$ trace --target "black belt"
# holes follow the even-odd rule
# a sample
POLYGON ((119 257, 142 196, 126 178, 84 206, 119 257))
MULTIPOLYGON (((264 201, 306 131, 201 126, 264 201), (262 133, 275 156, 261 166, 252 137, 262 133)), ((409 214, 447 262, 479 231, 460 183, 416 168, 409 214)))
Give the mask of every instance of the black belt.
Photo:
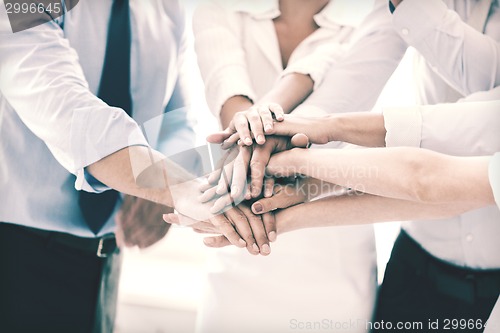
POLYGON ((460 300, 472 303, 478 298, 498 298, 500 291, 500 269, 494 269, 482 270, 456 266, 436 258, 427 252, 414 240, 413 240, 406 232, 402 231, 396 241, 394 248, 399 254, 399 258, 404 259, 407 264, 413 267, 417 275, 425 277, 437 291, 445 295, 453 297, 460 300))
POLYGON ((44 230, 20 226, 19 227, 27 232, 38 236, 44 239, 49 243, 51 242, 84 252, 88 254, 95 255, 100 258, 105 258, 113 254, 118 251, 115 236, 111 233, 98 238, 84 238, 65 233, 44 230))

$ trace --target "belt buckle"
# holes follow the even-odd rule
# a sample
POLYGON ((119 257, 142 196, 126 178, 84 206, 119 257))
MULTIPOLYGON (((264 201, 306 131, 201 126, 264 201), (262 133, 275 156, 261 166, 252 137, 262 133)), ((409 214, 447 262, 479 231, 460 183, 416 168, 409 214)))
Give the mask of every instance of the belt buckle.
POLYGON ((114 235, 112 234, 109 234, 102 236, 99 240, 97 251, 96 253, 97 257, 102 258, 107 258, 110 253, 107 252, 105 248, 105 243, 106 241, 114 238, 114 235))

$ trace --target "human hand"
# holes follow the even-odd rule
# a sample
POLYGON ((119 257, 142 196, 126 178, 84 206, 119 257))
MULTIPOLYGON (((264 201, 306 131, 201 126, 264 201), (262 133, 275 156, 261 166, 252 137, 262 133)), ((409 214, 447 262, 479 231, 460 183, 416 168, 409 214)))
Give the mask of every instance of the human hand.
POLYGON ((163 214, 174 212, 172 208, 165 206, 146 200, 132 196, 126 195, 123 203, 115 218, 116 226, 117 224, 116 235, 117 243, 119 247, 132 247, 137 246, 142 249, 151 246, 163 238, 168 232, 169 226, 162 221, 163 214))
POLYGON ((260 145, 265 143, 266 139, 265 135, 271 132, 275 123, 274 118, 278 123, 284 119, 284 112, 281 106, 275 103, 261 103, 253 106, 247 110, 238 112, 235 114, 228 127, 223 131, 211 135, 206 139, 212 143, 220 143, 232 136, 232 139, 227 142, 225 146, 229 147, 235 143, 240 139, 244 145, 251 146, 254 138, 256 143, 260 145))
MULTIPOLYGON (((273 214, 267 214, 260 216, 253 214, 248 205, 245 203, 231 209, 224 213, 225 217, 231 222, 237 231, 246 241, 248 252, 254 255, 260 254, 266 256, 270 254, 271 250, 269 245, 269 241, 276 241, 276 226, 273 214)), ((204 242, 206 246, 213 247, 219 247, 220 239, 224 239, 224 246, 231 245, 235 245, 225 236, 224 236, 219 228, 209 221, 195 221, 187 217, 180 214, 171 214, 164 214, 165 222, 173 224, 188 224, 195 232, 207 234, 217 234, 218 236, 205 237, 204 242)))
POLYGON ((214 178, 209 177, 208 182, 202 189, 205 193, 200 197, 203 202, 215 199, 215 202, 211 212, 215 213, 230 205, 237 204, 241 201, 243 196, 245 199, 258 198, 262 193, 264 188, 264 196, 270 196, 274 182, 273 178, 264 179, 266 167, 271 155, 297 146, 304 147, 308 144, 307 137, 300 134, 291 138, 275 136, 269 137, 267 142, 263 145, 255 145, 251 147, 241 146, 238 156, 228 170, 219 178, 217 186, 213 186, 214 178), (247 177, 248 171, 250 174, 250 184, 247 184, 247 177), (219 198, 215 198, 218 194, 219 198))
POLYGON ((309 192, 312 184, 317 185, 318 180, 300 177, 291 181, 289 181, 283 184, 278 183, 274 187, 272 196, 262 198, 254 202, 251 207, 253 213, 258 214, 265 214, 280 209, 284 209, 308 201, 310 197, 309 192))

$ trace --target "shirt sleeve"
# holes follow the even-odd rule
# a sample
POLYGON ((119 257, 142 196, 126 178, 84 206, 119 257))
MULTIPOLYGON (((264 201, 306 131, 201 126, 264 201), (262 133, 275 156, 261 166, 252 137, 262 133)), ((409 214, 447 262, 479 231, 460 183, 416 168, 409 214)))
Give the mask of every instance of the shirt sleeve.
POLYGON ((255 101, 256 96, 253 90, 243 47, 241 43, 241 23, 237 12, 231 11, 216 2, 210 1, 200 5, 195 12, 193 18, 193 30, 195 37, 195 48, 202 77, 205 84, 206 99, 210 110, 218 117, 224 103, 231 97, 240 95, 248 97, 251 101, 255 101))
POLYGON ((292 73, 297 73, 310 76, 313 81, 315 90, 322 83, 331 65, 335 62, 345 53, 348 46, 337 43, 326 43, 328 44, 322 45, 309 55, 301 58, 288 65, 286 69, 281 74, 281 78, 292 73))
POLYGON ((327 113, 356 112, 370 110, 374 105, 383 88, 400 62, 407 48, 406 43, 402 40, 393 27, 391 15, 386 0, 376 2, 374 9, 354 32, 348 50, 331 65, 321 85, 297 109, 314 107, 325 110, 327 113))
POLYGON ((420 147, 451 155, 463 156, 491 155, 500 150, 500 140, 497 139, 500 132, 500 103, 500 87, 486 93, 478 93, 480 97, 473 94, 457 103, 442 104, 404 108, 387 108, 383 110, 386 132, 386 147, 404 146, 420 147))
POLYGON ((405 0, 398 6, 393 15, 394 26, 403 39, 417 50, 426 60, 434 71, 438 74, 454 88, 465 96, 475 92, 489 90, 500 84, 500 44, 492 38, 477 31, 465 23, 455 11, 449 10, 442 1, 428 0, 405 0))
POLYGON ((489 178, 491 187, 494 195, 495 201, 498 207, 500 208, 500 152, 494 155, 491 160, 489 166, 489 178))
POLYGON ((13 33, 9 25, 5 6, 0 6, 0 89, 4 97, 15 110, 23 122, 39 139, 44 141, 57 161, 66 169, 77 176, 75 186, 78 190, 97 191, 87 181, 85 175, 85 167, 125 147, 135 145, 148 145, 138 125, 121 109, 110 107, 90 92, 76 53, 70 46, 68 41, 64 38, 62 29, 53 21, 38 26, 21 32, 13 33))

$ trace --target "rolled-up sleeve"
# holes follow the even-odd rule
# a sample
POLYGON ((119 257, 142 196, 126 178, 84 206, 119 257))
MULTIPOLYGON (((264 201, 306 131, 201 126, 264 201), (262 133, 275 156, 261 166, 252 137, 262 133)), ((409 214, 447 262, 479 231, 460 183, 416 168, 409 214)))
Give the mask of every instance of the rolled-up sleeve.
MULTIPOLYGON (((384 118, 386 130, 386 147, 405 146, 420 147, 455 156, 467 156, 490 155, 500 150, 500 140, 497 139, 500 132, 500 100, 476 101, 475 95, 471 96, 460 103, 443 104, 405 108, 389 108, 384 110, 384 118)), ((500 87, 487 94, 481 93, 483 99, 487 97, 494 98, 500 91, 500 87)))
POLYGON ((195 47, 199 66, 205 85, 206 100, 211 111, 218 117, 222 107, 229 98, 240 95, 245 96, 254 102, 256 97, 251 82, 245 57, 245 52, 242 46, 240 36, 241 25, 238 21, 238 12, 229 12, 222 6, 214 2, 205 2, 196 9, 193 18, 193 29, 195 37, 195 47))
POLYGON ((333 42, 320 46, 309 55, 301 58, 289 64, 281 74, 281 78, 292 73, 297 73, 310 76, 313 82, 315 90, 322 83, 332 64, 339 60, 339 59, 348 49, 348 44, 335 43, 333 42))
POLYGON ((477 31, 462 20, 456 12, 448 9, 442 1, 428 0, 408 0, 401 3, 394 12, 393 19, 394 25, 400 35, 409 45, 414 47, 426 60, 434 70, 458 91, 465 96, 475 92, 489 90, 500 84, 500 44, 492 38, 477 31))
POLYGON ((494 195, 495 201, 498 207, 500 208, 500 152, 495 154, 492 158, 490 162, 489 169, 489 178, 491 187, 494 195))
POLYGON ((13 33, 10 29, 5 8, 0 6, 0 51, 0 88, 3 95, 29 130, 46 144, 57 161, 66 169, 77 176, 75 185, 78 190, 97 191, 86 181, 84 168, 125 147, 136 145, 148 145, 139 127, 123 110, 110 107, 90 92, 76 53, 64 37, 62 29, 53 21, 25 31, 13 33))

